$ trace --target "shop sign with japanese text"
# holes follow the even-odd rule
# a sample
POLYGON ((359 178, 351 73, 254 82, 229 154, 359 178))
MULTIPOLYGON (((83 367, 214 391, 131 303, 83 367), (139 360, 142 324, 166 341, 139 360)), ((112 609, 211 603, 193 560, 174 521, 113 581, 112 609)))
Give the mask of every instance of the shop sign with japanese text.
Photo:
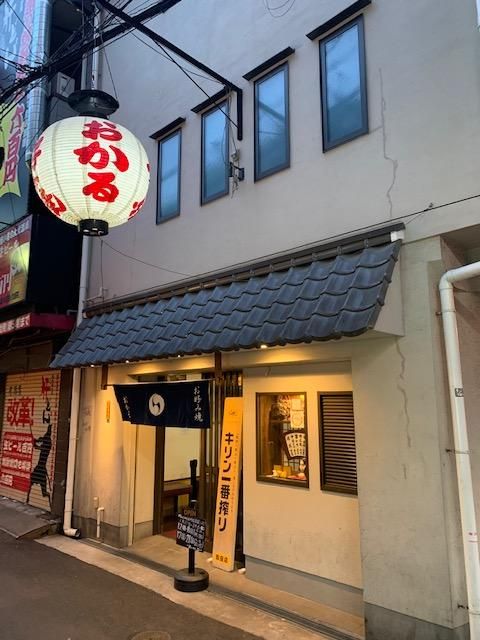
POLYGON ((0 308, 25 300, 27 288, 30 248, 32 217, 29 216, 0 234, 0 308))
POLYGON ((3 418, 3 429, 0 450, 0 494, 4 495, 46 510, 50 510, 53 487, 60 386, 60 371, 41 371, 32 373, 10 375, 6 377, 5 404, 3 418))
POLYGON ((225 398, 221 445, 219 474, 216 507, 212 557, 214 566, 221 568, 227 571, 233 571, 235 558, 235 547, 241 471, 243 407, 243 398, 225 398))
POLYGON ((115 394, 121 411, 123 420, 136 424, 171 427, 199 428, 204 429, 210 427, 209 384, 208 381, 194 381, 196 382, 153 383, 122 385, 114 385, 115 394))

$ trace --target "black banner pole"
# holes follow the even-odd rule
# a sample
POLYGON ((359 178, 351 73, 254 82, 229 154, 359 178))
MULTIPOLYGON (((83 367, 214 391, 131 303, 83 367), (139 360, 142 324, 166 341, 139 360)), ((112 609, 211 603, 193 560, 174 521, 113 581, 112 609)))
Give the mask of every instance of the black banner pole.
MULTIPOLYGON (((195 508, 197 503, 197 476, 196 472, 197 466, 197 461, 198 460, 194 459, 190 461, 190 469, 191 473, 190 477, 191 485, 191 491, 189 503, 189 507, 195 508)), ((195 550, 189 547, 188 552, 188 573, 191 575, 195 573, 195 550)))

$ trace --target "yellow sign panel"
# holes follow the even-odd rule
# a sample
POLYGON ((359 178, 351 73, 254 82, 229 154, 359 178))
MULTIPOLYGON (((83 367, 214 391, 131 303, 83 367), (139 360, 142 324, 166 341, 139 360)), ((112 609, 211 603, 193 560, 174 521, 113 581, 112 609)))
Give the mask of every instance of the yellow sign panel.
POLYGON ((213 547, 213 566, 229 571, 233 571, 234 567, 235 545, 242 459, 242 433, 243 411, 243 398, 234 397, 225 399, 220 458, 219 476, 217 493, 213 547))
POLYGON ((0 104, 0 146, 4 151, 4 162, 0 169, 0 197, 8 193, 20 196, 20 188, 18 180, 18 166, 20 159, 21 144, 24 126, 24 117, 25 107, 21 102, 14 109, 5 107, 0 104), (1 114, 5 111, 5 115, 1 114))

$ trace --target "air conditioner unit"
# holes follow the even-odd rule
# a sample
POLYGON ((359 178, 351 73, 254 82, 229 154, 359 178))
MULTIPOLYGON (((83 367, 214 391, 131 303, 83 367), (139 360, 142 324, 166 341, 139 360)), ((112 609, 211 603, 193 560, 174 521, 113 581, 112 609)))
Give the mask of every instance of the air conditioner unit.
POLYGON ((60 72, 59 72, 51 79, 51 92, 50 92, 52 96, 60 96, 66 98, 74 91, 75 87, 75 83, 74 79, 60 72))

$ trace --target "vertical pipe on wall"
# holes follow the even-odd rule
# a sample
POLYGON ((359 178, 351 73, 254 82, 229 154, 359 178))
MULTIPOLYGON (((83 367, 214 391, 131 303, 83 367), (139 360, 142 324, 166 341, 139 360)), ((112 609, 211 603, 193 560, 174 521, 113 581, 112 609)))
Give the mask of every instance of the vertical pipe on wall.
MULTIPOLYGON (((31 51, 29 63, 33 68, 48 59, 50 48, 50 39, 52 24, 52 0, 36 0, 32 33, 32 38, 30 50, 31 51)), ((45 127, 47 90, 47 80, 44 78, 38 82, 36 86, 28 92, 27 101, 27 108, 28 116, 25 128, 25 139, 26 143, 25 160, 28 164, 32 154, 33 145, 40 132, 45 127)))
MULTIPOLYGON (((81 535, 81 531, 72 527, 73 501, 74 482, 75 478, 76 454, 78 435, 78 429, 80 405, 81 379, 81 368, 75 368, 73 373, 70 418, 69 447, 67 465, 66 484, 64 518, 63 529, 64 534, 70 537, 79 538, 81 535)), ((81 323, 83 316, 83 311, 87 293, 88 278, 91 242, 89 237, 84 235, 82 245, 82 253, 80 277, 78 309, 77 312, 77 326, 81 323)))
MULTIPOLYGON (((70 421, 69 449, 68 454, 65 501, 63 531, 65 535, 77 538, 81 537, 81 531, 72 527, 73 503, 73 497, 76 463, 76 451, 77 447, 81 384, 82 373, 80 368, 76 368, 73 373, 70 421)), ((82 242, 82 251, 77 318, 77 327, 82 322, 84 306, 87 296, 90 260, 91 240, 88 236, 84 236, 82 242)), ((83 78, 82 85, 86 88, 98 88, 98 81, 99 51, 97 47, 92 54, 92 78, 83 78)), ((97 11, 94 22, 94 32, 98 28, 100 21, 100 11, 97 11)), ((83 68, 88 68, 88 60, 84 57, 83 68)))
POLYGON ((471 640, 480 639, 480 562, 478 546, 478 537, 475 510, 465 406, 458 333, 453 287, 453 283, 480 275, 480 262, 478 262, 448 271, 442 276, 439 285, 445 347, 447 363, 448 379, 457 474, 466 578, 468 599, 468 609, 471 640))

